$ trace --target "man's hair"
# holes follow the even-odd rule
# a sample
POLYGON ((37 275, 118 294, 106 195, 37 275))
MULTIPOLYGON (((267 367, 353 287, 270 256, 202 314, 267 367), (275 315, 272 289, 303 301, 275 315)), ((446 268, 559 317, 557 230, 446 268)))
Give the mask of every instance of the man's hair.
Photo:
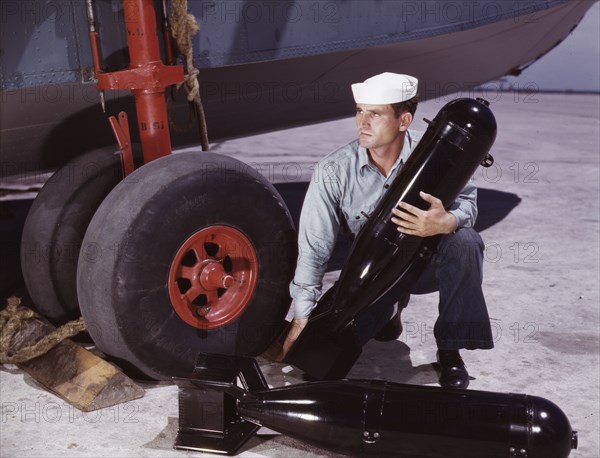
POLYGON ((410 99, 403 102, 398 102, 391 105, 394 110, 395 114, 397 118, 403 113, 408 111, 413 117, 416 111, 418 103, 418 96, 415 96, 410 99))

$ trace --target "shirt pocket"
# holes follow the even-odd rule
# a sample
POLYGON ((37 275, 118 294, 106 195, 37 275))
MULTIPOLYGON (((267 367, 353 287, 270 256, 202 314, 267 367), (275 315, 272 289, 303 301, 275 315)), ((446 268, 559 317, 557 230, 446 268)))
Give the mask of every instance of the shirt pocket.
POLYGON ((375 206, 371 206, 364 209, 352 209, 355 211, 349 212, 344 214, 348 229, 352 235, 351 236, 353 239, 367 222, 374 209, 375 206))

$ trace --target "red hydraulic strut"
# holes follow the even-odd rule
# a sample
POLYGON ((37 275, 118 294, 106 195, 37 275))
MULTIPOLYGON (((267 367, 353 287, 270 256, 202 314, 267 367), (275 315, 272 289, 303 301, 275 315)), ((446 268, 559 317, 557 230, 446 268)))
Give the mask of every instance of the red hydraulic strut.
MULTIPOLYGON (((90 31, 96 75, 98 80, 97 87, 100 91, 107 90, 131 90, 134 95, 144 161, 146 163, 172 153, 166 103, 164 94, 166 87, 184 80, 183 66, 164 65, 161 59, 159 47, 154 0, 124 0, 124 13, 130 58, 130 64, 128 69, 112 72, 104 72, 100 71, 97 35, 93 26, 93 15, 90 20, 90 31)), ((92 10, 88 0, 88 11, 92 10)))

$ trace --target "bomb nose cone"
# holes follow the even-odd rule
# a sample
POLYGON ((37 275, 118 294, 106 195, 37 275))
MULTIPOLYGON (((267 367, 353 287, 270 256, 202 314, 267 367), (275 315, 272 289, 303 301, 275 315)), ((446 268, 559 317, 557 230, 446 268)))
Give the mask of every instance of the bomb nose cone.
POLYGON ((567 457, 572 449, 576 449, 578 444, 577 432, 573 431, 566 415, 557 405, 546 399, 535 396, 530 396, 530 444, 535 453, 529 456, 541 457, 567 457))
POLYGON ((496 137, 497 129, 497 125, 495 117, 489 107, 489 102, 482 98, 475 99, 469 98, 460 98, 452 101, 445 105, 438 113, 434 119, 433 123, 439 125, 443 125, 448 123, 458 128, 468 136, 472 138, 477 138, 482 148, 490 149, 496 137))

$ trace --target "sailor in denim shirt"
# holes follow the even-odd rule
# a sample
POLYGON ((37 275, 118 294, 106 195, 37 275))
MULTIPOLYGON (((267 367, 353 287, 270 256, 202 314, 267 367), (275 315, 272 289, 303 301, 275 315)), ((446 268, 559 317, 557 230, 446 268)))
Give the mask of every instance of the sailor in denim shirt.
MULTIPOLYGON (((406 75, 384 73, 352 86, 358 109, 356 119, 359 138, 330 154, 320 161, 315 169, 305 198, 300 220, 298 240, 299 255, 295 275, 290 287, 294 317, 284 345, 285 354, 302 330, 321 293, 322 280, 339 232, 354 238, 378 203, 420 140, 421 134, 409 129, 416 107, 416 79, 406 75)), ((401 334, 400 311, 408 302, 408 293, 421 294, 436 291, 440 293, 439 313, 434 329, 441 369, 440 384, 447 387, 467 388, 469 377, 458 349, 488 349, 493 347, 489 318, 481 287, 482 278, 483 242, 473 228, 477 214, 477 191, 471 179, 447 211, 440 200, 423 192, 420 197, 430 204, 429 210, 421 210, 404 203, 394 213, 393 221, 401 232, 424 237, 442 234, 438 248, 424 271, 408 292, 395 287, 356 318, 357 337, 362 345, 374 337, 379 340, 394 340, 401 334), (392 318, 397 302, 399 311, 392 318)))

